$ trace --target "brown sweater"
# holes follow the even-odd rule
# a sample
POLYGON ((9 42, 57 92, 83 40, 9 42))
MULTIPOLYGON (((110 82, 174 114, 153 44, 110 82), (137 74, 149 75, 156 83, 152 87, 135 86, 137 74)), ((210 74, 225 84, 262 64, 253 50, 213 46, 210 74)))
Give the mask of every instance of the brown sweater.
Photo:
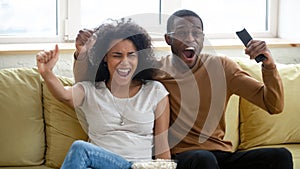
MULTIPOLYGON (((225 133, 225 122, 224 115, 229 98, 233 93, 242 97, 273 114, 282 112, 283 106, 283 86, 279 75, 277 69, 266 69, 262 67, 263 83, 251 78, 246 72, 242 70, 238 64, 226 57, 208 55, 202 54, 199 58, 195 66, 191 69, 182 67, 180 63, 174 62, 171 55, 164 57, 160 60, 163 64, 162 70, 165 72, 157 76, 156 79, 162 82, 169 92, 171 112, 169 136, 170 146, 172 154, 180 153, 185 151, 201 149, 206 150, 213 150, 232 151, 232 146, 231 142, 223 140, 225 133)), ((95 71, 91 71, 91 66, 87 66, 86 58, 74 63, 74 73, 75 81, 91 80, 95 80, 95 71)))
POLYGON ((170 123, 169 138, 172 154, 180 153, 185 151, 201 149, 206 150, 213 150, 232 151, 232 146, 231 142, 223 140, 225 133, 225 122, 224 115, 229 98, 233 93, 244 98, 271 113, 280 113, 283 108, 283 89, 281 80, 279 75, 277 69, 268 70, 262 67, 263 80, 265 84, 250 77, 246 72, 242 70, 238 64, 226 57, 215 56, 202 54, 195 65, 192 69, 184 68, 178 69, 181 63, 176 63, 172 60, 172 56, 168 56, 160 59, 164 66, 162 70, 168 74, 157 77, 157 80, 161 81, 170 93, 171 116, 170 123))

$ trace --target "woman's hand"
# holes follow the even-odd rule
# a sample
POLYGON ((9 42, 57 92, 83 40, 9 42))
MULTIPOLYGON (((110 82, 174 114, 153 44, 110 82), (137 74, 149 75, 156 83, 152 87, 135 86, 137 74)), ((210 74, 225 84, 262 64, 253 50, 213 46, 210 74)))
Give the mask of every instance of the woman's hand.
POLYGON ((52 72, 52 70, 59 58, 59 50, 58 45, 55 45, 55 49, 54 50, 46 51, 40 51, 36 56, 38 70, 39 72, 43 77, 44 78, 46 77, 47 73, 52 72))

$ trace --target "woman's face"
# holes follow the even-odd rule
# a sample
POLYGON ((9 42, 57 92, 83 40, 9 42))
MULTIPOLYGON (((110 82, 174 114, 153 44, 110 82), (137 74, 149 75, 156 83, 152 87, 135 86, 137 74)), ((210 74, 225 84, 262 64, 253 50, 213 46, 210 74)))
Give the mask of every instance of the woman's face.
POLYGON ((130 85, 133 75, 137 67, 138 63, 138 56, 136 48, 132 41, 128 40, 123 40, 117 39, 119 40, 114 40, 110 45, 110 49, 105 57, 105 60, 107 63, 110 76, 109 82, 113 85, 123 86, 124 85, 130 85))

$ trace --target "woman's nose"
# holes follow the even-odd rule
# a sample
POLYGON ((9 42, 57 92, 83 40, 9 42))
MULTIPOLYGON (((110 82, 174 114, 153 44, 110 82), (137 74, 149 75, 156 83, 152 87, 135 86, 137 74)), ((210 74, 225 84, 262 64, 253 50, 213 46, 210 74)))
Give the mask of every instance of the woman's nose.
POLYGON ((127 64, 128 62, 128 56, 124 55, 121 60, 122 65, 123 64, 127 64))

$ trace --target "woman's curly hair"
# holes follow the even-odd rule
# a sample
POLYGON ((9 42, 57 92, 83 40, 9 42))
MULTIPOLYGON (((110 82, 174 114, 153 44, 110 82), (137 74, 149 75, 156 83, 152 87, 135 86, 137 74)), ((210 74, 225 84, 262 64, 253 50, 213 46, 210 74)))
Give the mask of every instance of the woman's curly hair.
POLYGON ((133 76, 133 80, 141 80, 141 81, 153 79, 155 71, 155 67, 157 67, 157 63, 155 59, 151 41, 151 38, 145 29, 129 20, 121 19, 120 21, 114 20, 110 23, 103 24, 96 28, 93 37, 96 40, 92 48, 90 48, 87 54, 92 65, 96 65, 97 71, 95 79, 95 82, 103 81, 107 81, 110 77, 107 65, 104 61, 104 56, 106 55, 110 48, 112 41, 117 40, 129 40, 133 43, 137 50, 138 54, 138 65, 136 70, 133 76))

